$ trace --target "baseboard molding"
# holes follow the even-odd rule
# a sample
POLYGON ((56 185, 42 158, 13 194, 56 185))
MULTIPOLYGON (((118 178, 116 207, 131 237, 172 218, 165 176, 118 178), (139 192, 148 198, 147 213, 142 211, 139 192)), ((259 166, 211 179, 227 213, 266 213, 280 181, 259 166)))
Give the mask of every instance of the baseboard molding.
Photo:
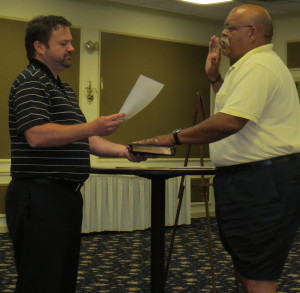
MULTIPOLYGON (((205 211, 196 211, 198 212, 192 211, 191 214, 191 218, 199 218, 206 217, 206 215, 205 211)), ((209 211, 209 216, 211 217, 215 217, 215 211, 209 211)))
MULTIPOLYGON (((0 214, 0 233, 6 233, 8 232, 8 228, 7 227, 5 214, 0 214)), ((192 212, 191 214, 191 218, 199 218, 206 217, 205 211, 199 211, 197 212, 192 212)), ((215 213, 214 211, 210 211, 209 214, 210 217, 215 217, 215 213)))
POLYGON ((7 233, 8 231, 7 227, 5 214, 0 214, 0 233, 7 233))

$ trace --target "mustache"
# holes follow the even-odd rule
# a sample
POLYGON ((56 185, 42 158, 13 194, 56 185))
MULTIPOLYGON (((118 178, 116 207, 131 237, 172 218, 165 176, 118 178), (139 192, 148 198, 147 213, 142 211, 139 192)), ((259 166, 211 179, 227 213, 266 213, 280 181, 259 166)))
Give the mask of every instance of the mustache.
POLYGON ((230 45, 229 41, 227 37, 221 37, 220 43, 222 44, 220 45, 229 46, 230 45))

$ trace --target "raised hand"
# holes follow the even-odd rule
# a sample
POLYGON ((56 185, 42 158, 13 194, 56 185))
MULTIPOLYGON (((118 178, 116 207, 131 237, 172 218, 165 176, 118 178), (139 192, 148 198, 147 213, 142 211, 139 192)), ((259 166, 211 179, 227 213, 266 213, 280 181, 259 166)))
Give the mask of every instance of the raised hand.
POLYGON ((212 81, 216 80, 219 76, 219 67, 221 59, 221 46, 220 48, 219 38, 215 36, 212 36, 210 41, 209 44, 209 50, 208 55, 206 60, 205 69, 207 76, 210 81, 212 81))

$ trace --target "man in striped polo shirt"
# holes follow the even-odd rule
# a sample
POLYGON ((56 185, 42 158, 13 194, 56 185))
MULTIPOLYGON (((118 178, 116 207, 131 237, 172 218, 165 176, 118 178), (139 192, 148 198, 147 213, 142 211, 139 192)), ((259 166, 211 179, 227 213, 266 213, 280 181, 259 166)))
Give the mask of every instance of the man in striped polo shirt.
POLYGON ((8 227, 13 241, 16 266, 18 274, 16 292, 20 293, 75 293, 79 258, 82 215, 82 199, 80 188, 89 175, 90 165, 90 154, 114 157, 123 157, 135 163, 146 159, 142 156, 135 156, 129 152, 126 146, 109 142, 101 137, 113 133, 123 121, 125 114, 116 114, 98 118, 91 122, 87 122, 78 105, 77 98, 69 85, 61 81, 58 74, 71 66, 71 55, 74 50, 70 30, 71 23, 62 16, 39 16, 29 22, 26 31, 25 43, 29 65, 16 79, 12 86, 9 98, 9 124, 11 140, 11 172, 12 180, 9 186, 6 198, 6 211, 8 227))

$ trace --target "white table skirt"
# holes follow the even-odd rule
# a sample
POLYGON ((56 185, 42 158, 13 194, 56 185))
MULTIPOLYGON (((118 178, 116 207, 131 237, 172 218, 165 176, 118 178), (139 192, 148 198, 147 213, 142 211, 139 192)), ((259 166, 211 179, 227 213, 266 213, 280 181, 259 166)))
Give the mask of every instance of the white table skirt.
MULTIPOLYGON (((113 175, 91 175, 84 185, 81 190, 83 195, 83 215, 82 232, 85 233, 107 231, 128 231, 148 229, 151 225, 151 180, 135 176, 113 175)), ((170 226, 174 224, 176 214, 178 199, 178 191, 181 177, 168 179, 166 183, 166 225, 170 226)), ((179 219, 178 224, 191 224, 190 183, 186 186, 179 219)), ((186 181, 190 180, 186 176, 186 181)))

